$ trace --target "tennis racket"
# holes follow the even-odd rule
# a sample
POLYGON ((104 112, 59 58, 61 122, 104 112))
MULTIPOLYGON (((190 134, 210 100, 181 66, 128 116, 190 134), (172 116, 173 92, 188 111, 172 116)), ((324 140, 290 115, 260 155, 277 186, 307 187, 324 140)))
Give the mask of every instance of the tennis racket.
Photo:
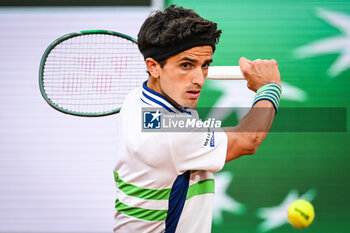
MULTIPOLYGON (((58 110, 65 113, 78 116, 105 116, 119 112, 125 97, 132 90, 140 86, 148 77, 144 60, 138 49, 136 40, 129 36, 117 32, 102 30, 87 30, 65 35, 52 42, 43 54, 40 65, 39 78, 39 82, 41 93, 44 98, 49 105, 58 110)), ((244 79, 239 67, 227 66, 213 66, 209 68, 208 78, 217 80, 240 79, 244 79)))

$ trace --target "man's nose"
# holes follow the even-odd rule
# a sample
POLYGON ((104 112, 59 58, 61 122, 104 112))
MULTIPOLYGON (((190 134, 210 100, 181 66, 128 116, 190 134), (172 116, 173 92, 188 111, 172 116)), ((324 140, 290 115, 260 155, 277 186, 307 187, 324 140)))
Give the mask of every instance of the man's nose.
POLYGON ((192 75, 194 75, 192 80, 193 84, 199 84, 197 85, 203 86, 205 82, 206 76, 206 72, 202 67, 198 67, 200 68, 197 68, 194 74, 192 75))

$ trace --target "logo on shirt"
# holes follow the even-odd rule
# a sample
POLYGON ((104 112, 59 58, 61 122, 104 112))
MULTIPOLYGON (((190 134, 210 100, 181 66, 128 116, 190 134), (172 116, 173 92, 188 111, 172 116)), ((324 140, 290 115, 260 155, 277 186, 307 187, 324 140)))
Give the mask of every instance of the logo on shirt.
POLYGON ((207 135, 203 144, 204 147, 215 147, 214 131, 209 131, 209 129, 207 135))
POLYGON ((144 111, 143 114, 143 128, 146 129, 160 129, 161 127, 161 113, 158 109, 157 111, 144 111))
POLYGON ((215 146, 214 135, 214 130, 212 133, 212 136, 210 140, 210 147, 214 147, 215 146))

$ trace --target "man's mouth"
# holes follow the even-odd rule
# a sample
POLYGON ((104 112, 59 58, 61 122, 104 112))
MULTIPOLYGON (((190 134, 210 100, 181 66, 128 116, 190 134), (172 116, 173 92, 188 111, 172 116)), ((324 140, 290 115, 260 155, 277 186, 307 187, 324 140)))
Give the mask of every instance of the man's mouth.
POLYGON ((201 91, 202 90, 190 90, 186 92, 189 97, 192 98, 199 98, 201 91))

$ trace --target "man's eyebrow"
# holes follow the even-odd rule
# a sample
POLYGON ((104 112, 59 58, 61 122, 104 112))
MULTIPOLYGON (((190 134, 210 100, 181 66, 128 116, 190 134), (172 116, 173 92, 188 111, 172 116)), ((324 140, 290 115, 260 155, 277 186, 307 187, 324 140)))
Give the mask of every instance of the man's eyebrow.
POLYGON ((213 62, 213 59, 209 59, 205 61, 205 64, 209 64, 213 62))
MULTIPOLYGON (((187 57, 183 57, 185 58, 180 59, 180 61, 189 61, 193 63, 198 63, 198 60, 189 58, 187 57)), ((209 60, 205 60, 204 63, 204 64, 208 64, 212 63, 213 59, 207 59, 209 60)))
POLYGON ((183 57, 183 58, 179 60, 181 61, 189 61, 195 63, 199 62, 197 61, 199 60, 189 58, 187 57, 183 57))

